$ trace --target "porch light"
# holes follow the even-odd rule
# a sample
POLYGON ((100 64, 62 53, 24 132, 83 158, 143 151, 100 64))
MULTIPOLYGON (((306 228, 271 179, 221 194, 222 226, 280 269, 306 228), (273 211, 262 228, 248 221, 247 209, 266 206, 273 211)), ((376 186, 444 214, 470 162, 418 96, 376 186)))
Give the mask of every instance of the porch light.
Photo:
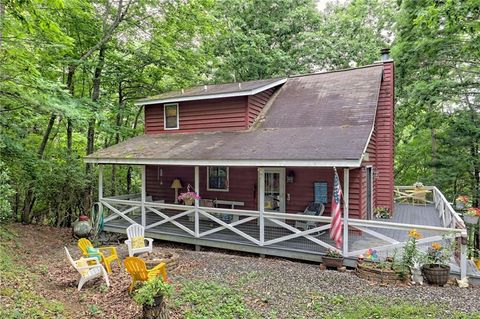
POLYGON ((287 175, 287 183, 293 183, 294 181, 295 175, 294 171, 290 170, 287 175))
POLYGON ((175 194, 174 203, 177 204, 178 204, 178 189, 182 188, 183 187, 181 182, 180 179, 177 178, 173 180, 171 186, 169 187, 175 189, 175 194))

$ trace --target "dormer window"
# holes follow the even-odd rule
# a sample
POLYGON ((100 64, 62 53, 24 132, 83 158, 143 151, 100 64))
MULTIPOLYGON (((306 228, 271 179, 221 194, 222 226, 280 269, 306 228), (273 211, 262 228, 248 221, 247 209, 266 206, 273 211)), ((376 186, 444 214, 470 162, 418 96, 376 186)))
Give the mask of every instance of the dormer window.
POLYGON ((170 104, 164 104, 164 129, 166 130, 179 129, 179 107, 178 103, 172 103, 170 104))

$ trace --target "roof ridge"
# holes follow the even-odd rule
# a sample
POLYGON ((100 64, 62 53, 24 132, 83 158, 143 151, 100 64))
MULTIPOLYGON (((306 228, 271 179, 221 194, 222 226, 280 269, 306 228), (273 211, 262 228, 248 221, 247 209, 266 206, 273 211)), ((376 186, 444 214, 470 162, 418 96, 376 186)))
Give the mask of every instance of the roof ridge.
POLYGON ((334 73, 345 72, 355 70, 368 68, 380 66, 383 66, 383 63, 373 63, 373 64, 357 67, 356 67, 341 69, 324 71, 316 72, 301 74, 289 75, 288 78, 304 77, 307 76, 318 75, 334 73))

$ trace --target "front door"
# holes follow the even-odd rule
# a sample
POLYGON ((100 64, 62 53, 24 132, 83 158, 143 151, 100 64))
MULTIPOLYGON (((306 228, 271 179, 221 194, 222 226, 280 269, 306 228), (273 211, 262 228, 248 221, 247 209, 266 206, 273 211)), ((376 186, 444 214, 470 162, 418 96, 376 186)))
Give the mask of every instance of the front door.
MULTIPOLYGON (((285 213, 285 168, 264 168, 264 210, 267 211, 282 213, 285 213)), ((260 174, 259 176, 259 182, 260 180, 260 174)), ((261 171, 258 172, 261 174, 261 171)))
POLYGON ((371 220, 373 217, 373 170, 371 166, 366 167, 367 195, 366 201, 367 205, 367 219, 371 220))

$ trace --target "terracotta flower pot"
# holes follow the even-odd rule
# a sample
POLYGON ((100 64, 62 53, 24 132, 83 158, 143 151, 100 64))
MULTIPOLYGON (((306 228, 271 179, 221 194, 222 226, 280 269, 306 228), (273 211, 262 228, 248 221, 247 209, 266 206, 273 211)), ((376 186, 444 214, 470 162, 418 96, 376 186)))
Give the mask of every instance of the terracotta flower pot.
POLYGON ((434 264, 430 264, 428 265, 424 265, 422 268, 422 272, 425 277, 430 284, 438 285, 440 286, 444 286, 448 281, 450 271, 450 267, 449 266, 434 264))

